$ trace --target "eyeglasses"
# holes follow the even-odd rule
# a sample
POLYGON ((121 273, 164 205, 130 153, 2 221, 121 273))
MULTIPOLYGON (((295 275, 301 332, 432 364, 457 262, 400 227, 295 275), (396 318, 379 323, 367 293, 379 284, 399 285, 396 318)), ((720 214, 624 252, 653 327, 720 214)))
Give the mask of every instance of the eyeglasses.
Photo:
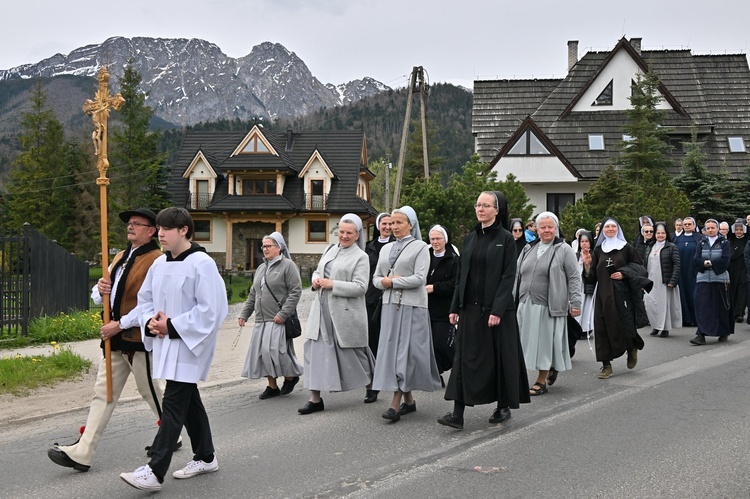
POLYGON ((265 249, 269 249, 275 247, 279 247, 276 245, 262 245, 261 248, 265 250, 265 249))
POLYGON ((477 203, 474 205, 475 209, 477 209, 481 208, 486 209, 495 208, 495 206, 491 204, 483 203, 477 203))
POLYGON ((523 232, 523 229, 512 229, 512 232, 523 232))
POLYGON ((130 221, 126 224, 129 228, 130 226, 135 227, 153 227, 153 225, 140 223, 138 222, 130 221))
POLYGON ((652 230, 644 230, 644 234, 649 234, 655 232, 652 230))

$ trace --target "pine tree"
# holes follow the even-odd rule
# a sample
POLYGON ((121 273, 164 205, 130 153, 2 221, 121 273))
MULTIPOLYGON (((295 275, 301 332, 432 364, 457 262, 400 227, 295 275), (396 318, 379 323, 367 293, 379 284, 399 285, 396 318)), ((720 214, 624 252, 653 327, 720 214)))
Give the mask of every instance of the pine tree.
MULTIPOLYGON (((147 95, 140 88, 142 77, 134 67, 132 58, 128 63, 120 80, 120 91, 126 102, 118 115, 121 125, 113 129, 110 140, 111 150, 109 154, 110 165, 110 210, 115 216, 119 211, 139 207, 147 207, 155 211, 167 206, 169 202, 166 187, 168 173, 166 169, 164 155, 158 153, 159 134, 149 130, 149 124, 154 112, 146 103, 147 95)), ((121 240, 124 234, 123 226, 114 225, 113 236, 121 240)))
POLYGON ((17 228, 27 222, 40 232, 64 245, 68 242, 68 234, 71 229, 68 202, 69 198, 64 191, 72 180, 64 162, 64 134, 62 125, 47 104, 47 97, 40 79, 34 86, 31 98, 31 110, 22 116, 20 137, 22 152, 16 157, 7 188, 8 192, 5 200, 7 217, 12 227, 17 228))
POLYGON ((669 149, 666 129, 658 125, 664 120, 665 112, 656 108, 662 99, 658 91, 659 80, 657 76, 652 70, 643 75, 638 74, 630 99, 632 107, 627 111, 628 122, 623 126, 623 132, 631 138, 620 143, 621 151, 617 164, 624 170, 626 180, 637 182, 641 180, 644 171, 664 170, 672 165, 669 155, 669 149))
POLYGON ((709 218, 714 218, 731 222, 742 213, 741 206, 737 206, 731 184, 727 174, 720 172, 710 172, 704 164, 705 156, 702 150, 703 143, 698 140, 696 129, 692 128, 690 141, 683 143, 686 153, 682 162, 683 174, 674 180, 675 186, 687 195, 691 205, 690 214, 702 222, 709 218))

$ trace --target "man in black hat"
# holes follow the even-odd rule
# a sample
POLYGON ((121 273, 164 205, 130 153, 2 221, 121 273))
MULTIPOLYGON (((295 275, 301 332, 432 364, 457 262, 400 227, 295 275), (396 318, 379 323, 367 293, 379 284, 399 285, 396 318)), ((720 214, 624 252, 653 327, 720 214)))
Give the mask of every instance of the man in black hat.
MULTIPOLYGON (((113 402, 107 403, 106 372, 105 360, 101 360, 86 426, 82 428, 80 439, 75 444, 67 446, 55 445, 48 450, 48 456, 55 464, 81 471, 88 471, 92 463, 96 448, 129 376, 133 374, 139 393, 152 409, 158 425, 161 418, 161 405, 163 394, 163 385, 151 378, 151 353, 145 350, 135 309, 137 304, 137 295, 153 262, 163 254, 153 238, 157 232, 155 215, 150 209, 139 208, 120 213, 119 217, 127 226, 128 247, 115 256, 110 266, 110 281, 101 277, 92 290, 92 298, 96 304, 101 303, 103 294, 110 294, 111 320, 101 328, 102 341, 109 338, 111 343, 113 402)), ((179 440, 177 446, 182 446, 179 440)))

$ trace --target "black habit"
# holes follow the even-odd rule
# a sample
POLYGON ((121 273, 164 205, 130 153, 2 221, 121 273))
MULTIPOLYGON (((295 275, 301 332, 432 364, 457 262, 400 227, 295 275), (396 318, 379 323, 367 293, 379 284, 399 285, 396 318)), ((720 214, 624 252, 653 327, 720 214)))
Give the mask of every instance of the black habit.
POLYGON ((642 269, 642 261, 636 250, 627 242, 621 250, 614 249, 608 253, 604 253, 601 246, 596 247, 592 253, 591 272, 587 275, 584 270, 584 283, 597 284, 594 300, 594 324, 596 359, 601 362, 608 362, 621 356, 634 347, 640 350, 644 348, 644 342, 637 332, 636 306, 644 304, 640 291, 630 286, 627 278, 620 281, 611 279, 610 275, 616 271, 622 271, 630 264, 636 264, 642 269))
POLYGON ((458 281, 451 305, 451 313, 459 313, 459 322, 456 337, 456 353, 449 381, 446 388, 445 398, 469 406, 498 402, 498 407, 518 408, 520 403, 530 403, 528 379, 519 337, 514 300, 512 294, 516 268, 516 244, 511 234, 502 225, 499 215, 494 224, 484 229, 479 224, 466 236, 458 267, 458 281), (501 317, 500 325, 491 328, 487 325, 490 314, 501 317))

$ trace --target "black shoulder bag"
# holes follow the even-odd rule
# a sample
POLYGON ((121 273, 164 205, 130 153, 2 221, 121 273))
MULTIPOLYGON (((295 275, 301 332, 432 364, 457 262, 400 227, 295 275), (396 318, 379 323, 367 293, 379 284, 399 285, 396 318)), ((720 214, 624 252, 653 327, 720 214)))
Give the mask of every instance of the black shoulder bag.
MULTIPOLYGON (((292 339, 296 338, 300 336, 302 331, 300 321, 298 317, 296 309, 293 313, 285 322, 285 330, 287 339, 292 339)), ((271 288, 266 281, 266 285, 273 298, 281 310, 282 305, 276 297, 271 288)), ((265 281, 265 275, 264 278, 265 281)))

